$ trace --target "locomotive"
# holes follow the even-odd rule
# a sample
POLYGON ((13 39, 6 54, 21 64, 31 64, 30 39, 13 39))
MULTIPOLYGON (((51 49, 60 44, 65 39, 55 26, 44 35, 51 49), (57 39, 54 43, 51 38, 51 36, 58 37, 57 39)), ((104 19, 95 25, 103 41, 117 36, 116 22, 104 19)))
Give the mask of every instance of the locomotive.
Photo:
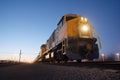
POLYGON ((99 57, 99 49, 98 45, 99 43, 101 47, 101 45, 98 33, 95 30, 90 24, 87 19, 88 18, 84 18, 84 17, 77 14, 65 14, 60 20, 57 25, 57 27, 53 32, 52 34, 47 41, 45 45, 44 43, 41 47, 41 51, 39 55, 37 57, 35 61, 36 62, 40 61, 47 62, 53 62, 57 61, 58 62, 62 61, 75 60, 79 62, 81 62, 82 59, 86 59, 91 60, 98 59, 99 57), (95 31, 98 38, 98 39, 94 37, 94 33, 95 31))

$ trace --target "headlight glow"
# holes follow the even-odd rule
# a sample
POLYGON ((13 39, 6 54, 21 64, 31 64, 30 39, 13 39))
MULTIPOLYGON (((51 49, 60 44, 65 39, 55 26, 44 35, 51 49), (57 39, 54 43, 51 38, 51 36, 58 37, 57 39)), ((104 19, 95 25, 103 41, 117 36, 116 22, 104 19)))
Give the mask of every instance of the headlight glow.
POLYGON ((81 21, 83 22, 87 22, 87 18, 81 17, 81 21))
POLYGON ((84 18, 82 16, 81 18, 82 22, 84 18))
POLYGON ((88 27, 85 25, 81 27, 81 30, 85 32, 89 31, 88 30, 88 27))
POLYGON ((87 22, 87 18, 85 18, 85 22, 87 22))

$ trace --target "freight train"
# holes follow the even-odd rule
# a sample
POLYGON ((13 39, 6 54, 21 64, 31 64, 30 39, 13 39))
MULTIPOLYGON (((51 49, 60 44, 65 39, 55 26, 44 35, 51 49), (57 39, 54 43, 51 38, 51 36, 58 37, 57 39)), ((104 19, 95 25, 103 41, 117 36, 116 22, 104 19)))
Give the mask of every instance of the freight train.
POLYGON ((101 48, 101 45, 98 33, 95 30, 90 24, 87 19, 88 18, 84 18, 84 17, 77 14, 65 14, 60 20, 57 25, 57 27, 53 32, 52 34, 47 41, 45 45, 44 43, 41 47, 41 52, 37 57, 35 61, 36 62, 40 61, 47 62, 55 62, 65 61, 65 62, 69 60, 75 60, 79 62, 81 62, 82 59, 86 59, 91 60, 98 59, 99 57, 99 49, 98 44, 99 44, 101 48), (98 38, 93 37, 95 36, 95 32, 98 38))

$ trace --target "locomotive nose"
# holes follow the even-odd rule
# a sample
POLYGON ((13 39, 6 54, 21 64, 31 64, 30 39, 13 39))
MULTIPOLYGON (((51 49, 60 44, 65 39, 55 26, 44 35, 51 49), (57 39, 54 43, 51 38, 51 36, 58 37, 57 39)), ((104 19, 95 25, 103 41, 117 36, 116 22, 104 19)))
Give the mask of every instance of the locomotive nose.
POLYGON ((80 46, 79 47, 79 53, 82 57, 83 59, 88 58, 91 54, 92 56, 93 47, 91 43, 87 43, 86 45, 80 46))
POLYGON ((92 44, 88 43, 86 46, 86 48, 89 52, 90 51, 93 49, 92 44))

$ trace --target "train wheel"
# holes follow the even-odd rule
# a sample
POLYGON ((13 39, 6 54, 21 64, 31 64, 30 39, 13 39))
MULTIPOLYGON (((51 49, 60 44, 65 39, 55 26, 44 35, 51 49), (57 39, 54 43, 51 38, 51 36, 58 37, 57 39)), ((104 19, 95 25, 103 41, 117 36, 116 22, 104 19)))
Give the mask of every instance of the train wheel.
POLYGON ((65 60, 64 63, 67 63, 68 61, 69 60, 65 60))
POLYGON ((78 59, 77 62, 80 63, 81 61, 81 59, 78 59))
POLYGON ((64 63, 68 63, 67 62, 69 58, 65 55, 63 55, 63 59, 64 63))
POLYGON ((60 63, 60 60, 57 60, 57 63, 60 63))
POLYGON ((53 59, 52 58, 51 63, 55 63, 55 59, 53 59))

